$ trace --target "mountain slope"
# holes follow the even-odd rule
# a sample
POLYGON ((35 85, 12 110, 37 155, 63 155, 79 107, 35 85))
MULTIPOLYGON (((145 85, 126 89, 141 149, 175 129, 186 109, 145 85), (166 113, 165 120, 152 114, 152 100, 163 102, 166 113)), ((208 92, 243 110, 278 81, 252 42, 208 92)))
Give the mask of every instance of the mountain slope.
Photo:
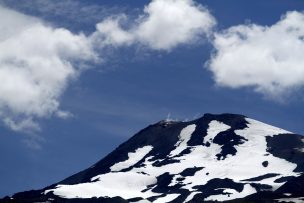
POLYGON ((304 140, 302 136, 257 121, 240 115, 228 114, 215 115, 205 114, 202 118, 188 122, 161 121, 144 129, 135 135, 93 166, 58 183, 41 190, 18 193, 11 198, 7 198, 1 201, 12 202, 32 202, 36 201, 53 202, 150 202, 166 202, 239 201, 266 202, 294 200, 300 201, 304 194, 304 140))

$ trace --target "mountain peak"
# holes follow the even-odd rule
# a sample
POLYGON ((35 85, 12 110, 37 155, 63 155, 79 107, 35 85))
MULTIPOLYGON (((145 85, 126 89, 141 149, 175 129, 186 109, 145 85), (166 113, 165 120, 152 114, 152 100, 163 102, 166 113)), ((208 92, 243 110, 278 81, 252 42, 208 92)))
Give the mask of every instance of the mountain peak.
POLYGON ((240 199, 259 202, 266 200, 271 200, 287 198, 300 198, 299 193, 304 196, 292 183, 298 181, 303 185, 304 159, 304 146, 303 137, 290 132, 246 117, 242 115, 224 113, 226 114, 205 114, 200 118, 192 121, 182 122, 165 120, 149 126, 136 134, 104 158, 91 167, 72 176, 58 183, 38 191, 13 195, 13 199, 20 199, 24 202, 31 200, 39 201, 47 199, 59 200, 88 201, 94 199, 113 202, 183 202, 220 201, 229 201, 240 199))

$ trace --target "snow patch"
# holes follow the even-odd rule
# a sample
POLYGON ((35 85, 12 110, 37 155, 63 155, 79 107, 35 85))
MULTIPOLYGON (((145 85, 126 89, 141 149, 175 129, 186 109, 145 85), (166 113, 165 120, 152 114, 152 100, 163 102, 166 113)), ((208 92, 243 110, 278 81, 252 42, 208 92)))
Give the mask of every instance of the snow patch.
POLYGON ((192 200, 196 194, 199 194, 201 192, 193 192, 191 193, 189 194, 191 195, 188 195, 184 202, 185 203, 186 203, 192 200))
POLYGON ((219 132, 223 132, 231 128, 231 127, 223 123, 216 120, 214 120, 209 123, 209 127, 207 133, 207 134, 204 139, 204 140, 205 145, 208 141, 210 144, 219 132))
POLYGON ((139 148, 134 152, 132 152, 128 153, 128 159, 122 162, 119 162, 115 164, 111 167, 110 166, 111 171, 120 171, 124 169, 128 168, 136 164, 137 163, 147 155, 153 148, 152 146, 145 146, 141 148, 139 148))
POLYGON ((245 197, 252 194, 256 193, 256 189, 251 186, 248 184, 247 183, 242 191, 243 192, 239 192, 233 189, 226 189, 222 192, 225 193, 229 193, 227 194, 212 195, 205 199, 205 200, 210 201, 224 201, 236 199, 245 197))
POLYGON ((128 199, 137 197, 141 197, 145 199, 152 196, 159 195, 161 194, 150 192, 150 191, 143 193, 141 191, 146 188, 147 185, 155 184, 157 180, 152 176, 143 174, 139 174, 133 171, 129 171, 127 172, 112 172, 105 174, 99 175, 91 179, 93 182, 84 183, 72 185, 58 185, 55 189, 47 190, 46 189, 45 194, 51 191, 53 191, 54 194, 64 198, 81 198, 104 197, 114 197, 119 196, 125 199, 128 199))
POLYGON ((303 203, 304 201, 304 197, 299 197, 295 198, 284 198, 276 199, 276 201, 281 202, 286 202, 299 203, 303 203))
POLYGON ((183 128, 179 136, 179 140, 175 146, 177 147, 172 151, 171 152, 169 156, 171 157, 175 156, 179 154, 188 147, 187 144, 190 139, 192 134, 195 130, 196 129, 196 125, 194 124, 190 125, 186 126, 188 127, 183 128))
POLYGON ((154 201, 153 203, 165 203, 170 202, 177 198, 180 194, 169 194, 163 197, 161 197, 154 201))
POLYGON ((152 203, 150 201, 143 199, 145 200, 141 200, 134 202, 131 203, 152 203))
POLYGON ((271 136, 282 134, 293 134, 292 132, 276 127, 264 123, 253 119, 247 118, 245 118, 247 122, 249 122, 251 125, 251 127, 254 126, 253 130, 256 135, 271 136))

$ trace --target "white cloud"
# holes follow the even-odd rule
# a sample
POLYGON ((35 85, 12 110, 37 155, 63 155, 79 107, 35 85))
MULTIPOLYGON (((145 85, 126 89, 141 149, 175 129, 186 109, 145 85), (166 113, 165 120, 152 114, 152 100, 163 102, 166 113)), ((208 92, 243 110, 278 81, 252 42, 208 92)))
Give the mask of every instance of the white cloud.
POLYGON ((90 35, 76 34, 64 28, 55 28, 37 18, 22 14, 7 8, 0 6, 0 82, 0 120, 15 131, 22 131, 39 130, 38 119, 54 116, 61 118, 67 118, 73 115, 60 109, 60 97, 71 80, 76 78, 83 69, 85 63, 99 60, 96 49, 100 51, 106 46, 126 46, 140 44, 155 50, 164 50, 169 51, 180 44, 191 44, 197 42, 204 36, 208 35, 216 23, 214 19, 207 9, 191 0, 152 0, 144 9, 143 14, 137 17, 134 22, 130 24, 130 19, 125 15, 121 14, 106 19, 96 25, 96 31, 90 35))
POLYGON ((63 28, 59 29, 53 28, 45 24, 38 19, 25 15, 19 13, 6 8, 0 7, 0 79, 1 83, 0 88, 0 118, 12 129, 18 131, 31 129, 38 130, 39 126, 35 123, 34 119, 48 117, 60 111, 59 106, 59 99, 70 80, 76 77, 81 69, 79 66, 73 66, 74 62, 79 62, 89 60, 94 60, 96 57, 91 47, 90 41, 84 34, 74 34, 63 28))
POLYGON ((106 45, 114 46, 129 45, 133 43, 135 38, 133 34, 129 32, 122 29, 120 24, 127 21, 127 16, 125 15, 120 15, 110 18, 108 18, 100 23, 99 22, 96 26, 97 31, 93 34, 93 39, 94 37, 95 41, 99 41, 99 45, 103 46, 106 45))
POLYGON ((267 96, 278 98, 288 91, 304 86, 304 59, 303 55, 304 51, 304 13, 294 11, 286 13, 278 22, 271 26, 263 26, 252 24, 234 26, 215 35, 213 43, 215 48, 215 52, 212 57, 208 65, 210 70, 213 72, 216 83, 221 86, 225 86, 233 88, 248 87, 253 87, 255 91, 262 93, 267 96))
POLYGON ((141 17, 140 22, 135 32, 141 41, 154 49, 170 49, 180 44, 195 42, 202 34, 207 34, 215 24, 215 20, 210 14, 208 10, 201 6, 196 4, 191 0, 155 0, 145 7, 144 11, 146 15, 141 17))
POLYGON ((56 112, 56 116, 62 119, 66 119, 74 117, 73 116, 73 114, 71 112, 59 110, 59 111, 56 112))
POLYGON ((156 50, 169 50, 181 44, 190 44, 196 42, 205 35, 209 35, 210 31, 216 23, 216 21, 206 8, 190 0, 154 0, 144 8, 144 14, 140 16, 132 23, 128 25, 127 22, 126 16, 122 15, 110 18, 97 24, 97 30, 100 31, 95 33, 95 37, 99 38, 102 42, 109 43, 112 45, 129 45, 135 43, 140 43, 156 50))
POLYGON ((4 119, 4 123, 12 129, 12 130, 17 131, 29 132, 36 131, 40 130, 40 126, 30 118, 25 118, 17 122, 13 120, 8 117, 7 117, 5 118, 4 119))

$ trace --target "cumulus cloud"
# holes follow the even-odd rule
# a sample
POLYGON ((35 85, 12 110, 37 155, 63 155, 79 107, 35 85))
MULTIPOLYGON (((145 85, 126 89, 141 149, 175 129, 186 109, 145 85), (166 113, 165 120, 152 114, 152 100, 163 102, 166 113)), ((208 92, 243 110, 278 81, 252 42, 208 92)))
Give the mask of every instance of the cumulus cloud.
POLYGON ((93 60, 97 58, 91 46, 90 40, 84 34, 73 34, 68 30, 61 28, 60 29, 49 26, 37 19, 0 6, 0 79, 1 83, 0 88, 0 117, 7 126, 14 130, 18 131, 29 130, 29 129, 38 130, 39 126, 34 119, 48 117, 55 114, 62 115, 59 105, 59 99, 70 80, 76 77, 81 70, 81 66, 75 66, 76 61, 79 65, 84 61, 93 60))
POLYGON ((127 16, 123 15, 115 16, 107 19, 97 24, 97 31, 95 37, 104 43, 118 46, 139 43, 155 50, 166 50, 168 51, 177 46, 183 44, 190 44, 198 41, 205 35, 209 35, 213 27, 216 23, 216 21, 206 8, 190 0, 154 0, 144 8, 144 14, 140 16, 132 23, 128 23, 127 16))
POLYGON ((216 83, 221 86, 225 86, 233 88, 248 87, 252 87, 256 91, 270 97, 279 98, 285 93, 304 86, 304 13, 293 11, 286 14, 276 23, 271 26, 263 26, 254 24, 250 24, 234 26, 221 32, 215 34, 213 44, 215 48, 215 52, 208 64, 209 69, 213 72, 216 83))
POLYGON ((133 23, 127 16, 122 14, 109 17, 96 25, 96 31, 88 35, 80 33, 76 34, 64 28, 56 28, 37 18, 26 15, 4 7, 0 6, 0 82, 0 120, 13 130, 23 132, 41 129, 36 120, 53 116, 65 119, 71 117, 71 113, 60 109, 60 98, 70 81, 78 76, 87 62, 99 60, 100 51, 107 46, 127 46, 140 44, 155 50, 169 50, 181 44, 190 44, 195 42, 203 36, 208 34, 216 22, 207 9, 191 0, 152 0, 144 9, 143 14, 137 17, 133 23))

